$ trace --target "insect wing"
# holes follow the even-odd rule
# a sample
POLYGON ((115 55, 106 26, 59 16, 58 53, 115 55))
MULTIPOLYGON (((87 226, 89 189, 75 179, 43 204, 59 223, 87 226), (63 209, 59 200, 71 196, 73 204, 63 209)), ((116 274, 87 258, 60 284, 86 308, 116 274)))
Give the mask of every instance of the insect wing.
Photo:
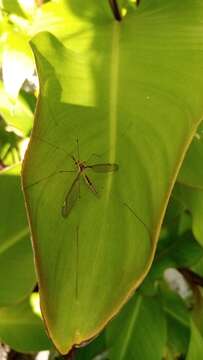
POLYGON ((78 174, 74 180, 66 196, 65 197, 61 212, 62 212, 62 216, 65 218, 67 217, 74 206, 80 195, 80 173, 78 173, 78 174))
POLYGON ((117 171, 119 167, 118 164, 115 164, 105 163, 103 164, 96 164, 87 166, 87 167, 92 169, 95 172, 102 173, 106 173, 113 172, 117 171))

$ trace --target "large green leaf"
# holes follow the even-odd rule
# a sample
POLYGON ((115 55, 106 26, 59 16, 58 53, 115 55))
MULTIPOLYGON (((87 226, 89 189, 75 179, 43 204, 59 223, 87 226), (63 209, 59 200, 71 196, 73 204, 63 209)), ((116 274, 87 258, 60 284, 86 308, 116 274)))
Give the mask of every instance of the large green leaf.
POLYGON ((186 360, 197 360, 201 359, 203 352, 203 339, 198 329, 194 323, 194 322, 191 321, 191 336, 189 348, 186 360))
POLYGON ((27 299, 22 302, 13 306, 6 307, 0 308, 0 339, 7 344, 17 351, 26 352, 45 350, 50 348, 50 342, 48 339, 43 326, 42 320, 33 312, 29 299, 27 299))
POLYGON ((203 210, 203 191, 199 189, 191 188, 193 187, 177 184, 175 188, 175 194, 176 198, 180 200, 191 213, 192 217, 192 227, 194 235, 201 245, 203 246, 203 226, 202 222, 203 210))
POLYGON ((203 13, 203 4, 198 0, 188 0, 184 1, 142 0, 139 9, 130 12, 121 23, 115 21, 104 5, 91 0, 85 1, 68 1, 77 23, 82 17, 83 29, 70 35, 71 29, 67 27, 67 44, 73 49, 77 47, 77 53, 68 50, 53 36, 47 33, 40 34, 33 40, 32 45, 35 54, 41 87, 33 134, 24 164, 23 179, 24 188, 32 231, 40 288, 42 309, 49 333, 57 348, 63 353, 95 336, 118 311, 142 281, 151 266, 162 221, 170 193, 185 154, 202 116, 203 72, 203 44, 201 20, 203 13), (80 184, 80 199, 77 198, 78 180, 74 184, 69 205, 72 209, 66 219, 62 215, 64 200, 76 177, 77 170, 70 153, 78 159, 77 138, 79 143, 80 159, 92 163, 109 163, 118 165, 118 171, 106 173, 93 172, 90 168, 85 170, 100 195, 96 197, 82 178, 80 184), (78 54, 82 48, 84 54, 78 54))
POLYGON ((11 101, 6 93, 4 88, 2 82, 0 82, 0 114, 9 125, 17 129, 20 133, 20 134, 27 135, 30 133, 32 127, 33 119, 33 113, 30 108, 28 104, 25 100, 22 95, 19 95, 17 100, 16 100, 15 104, 11 101))
POLYGON ((102 332, 95 340, 88 345, 79 349, 76 350, 76 360, 93 360, 100 359, 107 360, 108 358, 108 353, 106 341, 105 332, 102 332))
POLYGON ((166 341, 166 322, 159 297, 149 297, 135 296, 126 306, 123 310, 107 329, 107 342, 109 350, 109 360, 124 360, 129 359, 134 360, 161 360, 163 357, 166 341))
POLYGON ((67 42, 69 48, 74 49, 77 51, 83 49, 88 49, 92 41, 92 24, 95 23, 100 22, 104 23, 106 13, 112 20, 113 16, 109 6, 108 1, 101 2, 99 6, 95 1, 89 0, 84 2, 83 0, 55 0, 43 4, 33 18, 33 21, 31 25, 30 32, 32 35, 36 35, 40 31, 48 31, 67 42), (89 36, 81 36, 90 31, 89 36))
POLYGON ((156 288, 156 282, 163 277, 165 270, 169 268, 178 268, 191 267, 198 263, 203 257, 203 249, 194 238, 194 237, 191 231, 187 231, 181 236, 168 234, 167 238, 171 240, 167 244, 166 239, 161 239, 161 243, 164 242, 165 248, 159 249, 157 253, 152 267, 150 272, 146 278, 142 286, 142 291, 145 293, 153 292, 156 288))
POLYGON ((196 134, 187 154, 180 172, 178 178, 178 182, 174 190, 174 195, 178 201, 183 204, 185 208, 191 212, 192 218, 192 226, 194 234, 202 246, 203 244, 203 228, 202 224, 203 208, 203 173, 202 169, 203 149, 203 138, 202 134, 203 130, 203 124, 201 123, 196 134))
POLYGON ((0 207, 0 282, 0 306, 7 306, 21 300, 31 292, 36 282, 33 260, 32 249, 29 235, 29 231, 23 200, 23 195, 20 186, 20 165, 17 165, 0 172, 0 196, 1 200, 0 207))
POLYGON ((22 17, 26 16, 25 15, 20 5, 18 0, 1 0, 0 4, 1 4, 3 10, 4 10, 9 13, 18 15, 18 16, 22 17))
POLYGON ((198 189, 203 190, 203 169, 202 165, 203 161, 203 123, 201 123, 195 136, 191 145, 181 168, 181 170, 178 177, 178 182, 184 185, 186 185, 190 187, 198 189))
POLYGON ((167 345, 170 350, 175 354, 186 354, 190 338, 190 313, 183 300, 179 296, 178 294, 173 292, 174 291, 169 290, 168 286, 162 284, 161 286, 162 298, 162 302, 163 308, 165 312, 167 324, 167 345))

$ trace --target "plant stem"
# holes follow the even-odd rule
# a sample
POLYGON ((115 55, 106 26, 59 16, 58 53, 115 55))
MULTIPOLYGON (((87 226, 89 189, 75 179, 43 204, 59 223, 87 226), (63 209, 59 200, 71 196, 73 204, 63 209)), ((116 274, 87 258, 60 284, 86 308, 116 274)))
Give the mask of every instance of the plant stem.
POLYGON ((113 12, 114 16, 117 21, 121 21, 122 20, 122 16, 120 12, 120 10, 118 4, 116 0, 109 0, 109 3, 113 12))
POLYGON ((180 268, 178 269, 179 271, 185 278, 190 284, 194 284, 199 286, 202 287, 203 287, 203 277, 202 277, 191 270, 186 268, 180 268))

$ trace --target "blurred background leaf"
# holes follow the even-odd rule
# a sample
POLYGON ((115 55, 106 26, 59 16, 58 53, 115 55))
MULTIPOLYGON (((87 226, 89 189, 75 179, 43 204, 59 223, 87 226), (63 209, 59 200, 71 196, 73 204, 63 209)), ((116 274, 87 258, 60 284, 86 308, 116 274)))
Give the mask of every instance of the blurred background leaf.
POLYGON ((36 284, 36 279, 35 275, 32 250, 23 197, 20 185, 20 164, 8 168, 0 172, 0 197, 1 199, 0 206, 0 281, 1 285, 0 290, 0 306, 6 306, 20 301, 30 293, 36 284))
MULTIPOLYGON (((86 52, 92 44, 90 22, 97 26, 102 23, 104 14, 109 19, 114 19, 107 2, 102 2, 100 9, 94 1, 91 8, 82 0, 56 0, 52 1, 16 0, 0 0, 0 59, 2 76, 0 80, 0 170, 1 219, 0 224, 0 339, 15 349, 23 352, 36 351, 50 348, 50 344, 45 334, 41 320, 34 314, 28 297, 36 283, 28 228, 20 186, 20 162, 23 157, 31 130, 38 91, 38 85, 34 62, 29 43, 31 37, 41 31, 49 31, 59 37, 70 50, 86 52)), ((202 220, 203 216, 203 169, 202 164, 203 160, 202 123, 197 130, 178 176, 177 184, 170 200, 160 238, 159 244, 151 271, 140 289, 140 293, 135 295, 102 334, 85 347, 77 350, 76 360, 108 359, 117 360, 121 356, 119 352, 125 343, 124 359, 128 360, 136 356, 136 360, 149 359, 150 350, 147 341, 156 343, 156 353, 159 358, 163 349, 163 356, 168 359, 179 359, 185 357, 190 360, 203 358, 203 327, 202 292, 199 286, 193 282, 192 276, 203 276, 203 258, 202 254, 203 234, 202 220), (159 338, 153 333, 146 338, 140 327, 144 319, 146 332, 149 328, 154 329, 159 324, 163 332, 159 338), (170 270, 176 271, 175 278, 177 282, 173 290, 167 286, 165 282, 173 283, 170 270), (186 279, 181 272, 184 267, 185 273, 193 271, 190 279, 186 279), (134 316, 137 308, 137 300, 140 296, 141 300, 136 320, 134 316), (162 320, 156 324, 152 322, 155 314, 162 320), (188 287, 186 295, 182 289, 186 281, 188 287), (186 299, 181 298, 178 294, 183 292, 186 299)), ((128 17, 135 11, 135 2, 128 0, 119 0, 119 6, 128 10, 128 17)), ((140 6, 144 9, 148 2, 141 0, 140 6)), ((94 69, 99 58, 95 58, 94 69)), ((187 0, 183 6, 189 6, 187 0)), ((147 54, 142 60, 147 60, 147 54)), ((147 31, 145 27, 142 33, 147 31)))
POLYGON ((49 341, 45 332, 44 326, 40 317, 33 313, 29 298, 24 300, 24 301, 12 306, 6 307, 0 307, 0 339, 14 349, 21 352, 34 352, 49 349, 51 345, 50 341, 49 341))

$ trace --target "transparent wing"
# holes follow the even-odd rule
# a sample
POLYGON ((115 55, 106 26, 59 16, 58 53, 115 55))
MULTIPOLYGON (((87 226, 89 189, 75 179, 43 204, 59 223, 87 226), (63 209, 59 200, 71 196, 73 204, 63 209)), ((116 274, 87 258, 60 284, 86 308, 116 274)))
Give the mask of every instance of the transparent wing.
POLYGON ((88 165, 87 168, 89 168, 93 170, 94 172, 103 173, 113 172, 118 171, 119 167, 118 164, 104 163, 105 164, 100 164, 88 165))
POLYGON ((76 202, 80 196, 80 176, 81 174, 80 171, 74 180, 68 192, 65 197, 63 205, 61 211, 63 217, 65 218, 67 217, 74 206, 76 202))

